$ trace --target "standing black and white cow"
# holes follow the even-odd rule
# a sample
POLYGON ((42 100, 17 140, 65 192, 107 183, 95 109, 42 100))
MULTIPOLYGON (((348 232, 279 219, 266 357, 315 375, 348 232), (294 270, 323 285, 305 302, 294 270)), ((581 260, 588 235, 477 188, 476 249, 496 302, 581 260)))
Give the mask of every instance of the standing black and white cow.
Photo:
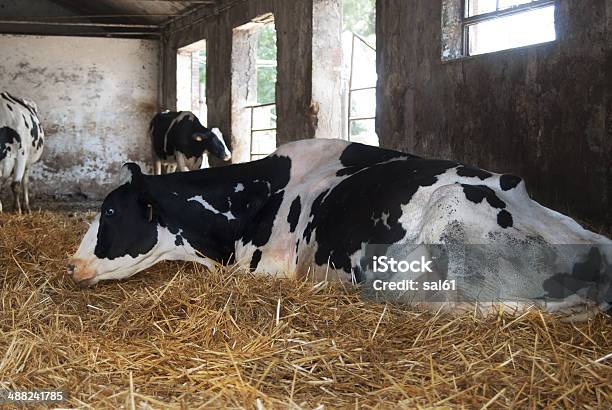
MULTIPOLYGON (((127 278, 162 260, 188 260, 211 266, 216 263, 238 262, 256 272, 282 276, 312 275, 316 280, 335 279, 371 284, 376 275, 371 272, 371 251, 378 243, 382 255, 397 246, 410 252, 422 245, 442 243, 452 248, 458 258, 446 260, 445 279, 461 280, 461 300, 442 304, 454 311, 472 306, 488 298, 494 310, 499 301, 507 301, 499 291, 518 303, 507 305, 525 307, 535 303, 549 310, 572 314, 583 314, 606 309, 612 298, 609 285, 612 256, 612 241, 582 228, 574 220, 542 206, 530 199, 521 178, 507 174, 501 175, 456 162, 422 158, 398 152, 337 140, 319 139, 286 144, 262 160, 187 173, 158 176, 143 175, 136 164, 125 164, 120 186, 108 195, 68 267, 70 273, 80 285, 92 285, 102 280, 127 278), (522 266, 519 254, 508 251, 513 246, 529 248, 525 255, 540 252, 544 255, 567 257, 571 252, 555 250, 555 244, 574 244, 580 247, 568 261, 570 294, 554 284, 567 278, 537 259, 536 266, 522 266), (461 269, 468 245, 486 245, 484 257, 478 259, 476 270, 461 269), (576 268, 585 255, 594 258, 595 273, 576 268), (577 294, 595 282, 598 293, 588 300, 577 294)), ((438 309, 440 304, 425 302, 426 307, 438 309)))
MULTIPOLYGON (((30 166, 41 158, 44 145, 44 133, 39 119, 36 104, 19 98, 3 91, 0 95, 0 178, 12 178, 11 187, 14 199, 14 211, 21 213, 21 206, 20 197, 22 193, 26 210, 30 211, 28 182, 30 166)), ((0 201, 0 212, 2 212, 2 205, 0 201)))
POLYGON ((166 111, 155 115, 151 122, 149 131, 152 143, 156 174, 161 175, 162 171, 162 166, 176 168, 183 172, 202 168, 207 163, 206 152, 225 161, 230 161, 231 153, 225 143, 223 136, 218 128, 209 129, 203 126, 193 113, 185 111, 177 112, 166 111))

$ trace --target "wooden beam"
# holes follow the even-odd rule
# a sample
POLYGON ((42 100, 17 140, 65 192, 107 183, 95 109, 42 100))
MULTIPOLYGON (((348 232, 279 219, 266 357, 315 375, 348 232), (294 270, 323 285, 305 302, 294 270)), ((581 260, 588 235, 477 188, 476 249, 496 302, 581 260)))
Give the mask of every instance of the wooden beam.
POLYGON ((131 24, 109 23, 97 23, 75 22, 56 22, 42 21, 22 20, 0 19, 0 24, 8 24, 31 25, 67 26, 94 27, 109 27, 132 28, 143 28, 158 29, 160 25, 144 24, 131 24))

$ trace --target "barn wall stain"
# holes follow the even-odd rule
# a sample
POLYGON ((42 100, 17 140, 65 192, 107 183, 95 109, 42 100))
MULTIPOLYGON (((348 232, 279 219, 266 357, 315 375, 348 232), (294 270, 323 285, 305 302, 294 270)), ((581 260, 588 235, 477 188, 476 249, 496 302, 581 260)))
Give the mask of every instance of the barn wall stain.
MULTIPOLYGON (((24 36, 0 35, 0 50, 12 50, 0 59, 0 88, 37 103, 46 138, 45 150, 42 159, 33 166, 31 173, 31 191, 39 196, 62 198, 70 197, 94 199, 101 199, 115 186, 119 169, 125 161, 135 161, 150 167, 150 149, 147 136, 148 123, 157 109, 159 45, 157 41, 95 38, 24 36)), ((0 193, 6 195, 9 190, 3 189, 0 193)))
POLYGON ((558 0, 556 11, 557 41, 550 43, 445 62, 442 61, 441 1, 421 0, 378 0, 378 86, 377 128, 382 145, 426 156, 459 160, 498 172, 514 172, 524 177, 531 196, 544 205, 579 218, 610 226, 612 222, 612 37, 612 8, 610 0, 558 0))

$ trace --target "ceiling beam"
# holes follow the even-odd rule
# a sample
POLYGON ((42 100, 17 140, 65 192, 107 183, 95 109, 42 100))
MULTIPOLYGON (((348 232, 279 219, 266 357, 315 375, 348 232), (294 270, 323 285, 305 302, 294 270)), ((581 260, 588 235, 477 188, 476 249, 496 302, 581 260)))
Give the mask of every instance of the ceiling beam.
POLYGON ((146 24, 133 24, 111 23, 100 23, 78 22, 60 22, 42 21, 22 20, 0 19, 0 24, 8 24, 31 25, 63 26, 97 27, 114 27, 129 28, 158 29, 160 25, 146 24))

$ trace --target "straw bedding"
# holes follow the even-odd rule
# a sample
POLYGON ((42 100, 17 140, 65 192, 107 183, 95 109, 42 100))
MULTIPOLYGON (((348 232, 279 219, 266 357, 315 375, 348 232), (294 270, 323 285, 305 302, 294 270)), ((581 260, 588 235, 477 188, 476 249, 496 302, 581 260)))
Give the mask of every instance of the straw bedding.
POLYGON ((317 284, 254 276, 237 268, 226 268, 211 272, 190 263, 163 263, 126 281, 101 284, 92 289, 78 290, 64 274, 65 259, 75 251, 90 215, 42 212, 27 216, 0 214, 0 382, 5 387, 27 389, 57 388, 70 392, 70 400, 61 406, 149 408, 242 407, 255 408, 317 407, 454 408, 609 408, 612 401, 612 319, 604 314, 584 324, 564 324, 533 311, 519 317, 505 316, 484 320, 470 316, 452 317, 422 313, 403 306, 384 305, 361 300, 358 289, 337 284, 317 284))

